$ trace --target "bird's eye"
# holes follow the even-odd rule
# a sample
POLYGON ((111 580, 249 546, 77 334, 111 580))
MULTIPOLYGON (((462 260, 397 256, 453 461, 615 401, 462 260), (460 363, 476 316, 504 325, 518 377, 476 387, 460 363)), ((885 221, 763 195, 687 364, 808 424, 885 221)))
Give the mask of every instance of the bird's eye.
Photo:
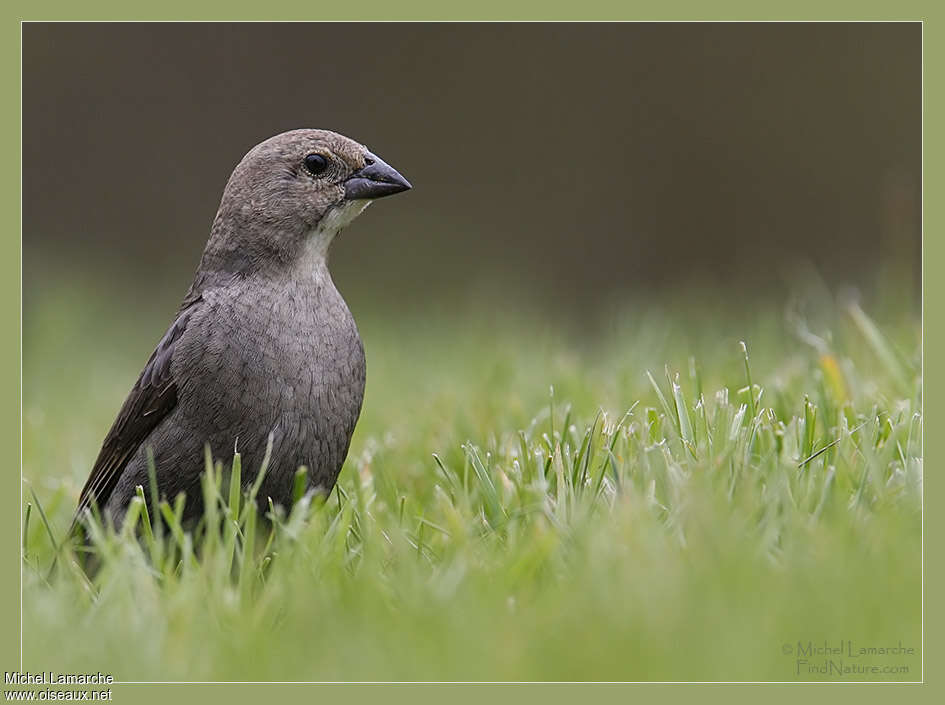
POLYGON ((328 162, 325 157, 319 154, 308 154, 304 160, 304 164, 307 171, 313 175, 318 175, 324 172, 328 166, 328 162))

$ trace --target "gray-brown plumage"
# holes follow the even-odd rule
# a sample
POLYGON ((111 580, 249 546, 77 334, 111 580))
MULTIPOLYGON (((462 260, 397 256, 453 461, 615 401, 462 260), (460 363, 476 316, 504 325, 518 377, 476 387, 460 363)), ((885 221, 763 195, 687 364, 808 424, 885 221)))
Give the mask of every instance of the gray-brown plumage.
POLYGON ((364 352, 356 325, 328 272, 327 255, 334 236, 376 198, 411 188, 403 177, 360 144, 330 131, 305 129, 282 133, 255 146, 237 165, 228 182, 195 278, 171 325, 152 354, 108 434, 80 497, 77 519, 94 503, 118 526, 138 484, 148 489, 148 448, 153 452, 159 493, 172 500, 181 491, 187 492, 186 519, 202 513, 199 477, 204 468, 204 447, 208 442, 215 458, 229 459, 236 447, 242 455, 244 485, 252 482, 272 437, 271 459, 259 493, 260 500, 289 505, 295 470, 307 466, 309 486, 330 491, 342 466, 361 407, 365 380, 364 352))

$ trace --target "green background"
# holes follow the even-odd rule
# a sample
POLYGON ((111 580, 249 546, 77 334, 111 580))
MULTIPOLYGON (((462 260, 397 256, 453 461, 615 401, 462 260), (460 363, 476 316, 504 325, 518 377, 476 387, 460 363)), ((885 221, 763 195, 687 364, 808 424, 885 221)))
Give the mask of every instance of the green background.
MULTIPOLYGON (((4 260, 11 269, 3 284, 9 289, 4 299, 8 306, 7 317, 11 328, 18 330, 20 277, 19 266, 20 255, 18 194, 19 174, 17 160, 11 158, 7 176, 7 187, 2 191, 9 204, 5 211, 8 215, 8 236, 3 243, 8 249, 4 260)), ((715 5, 712 9, 714 19, 777 19, 800 18, 845 19, 864 18, 862 6, 827 5, 818 3, 794 5, 789 16, 784 11, 766 17, 751 5, 715 5)), ((6 112, 8 155, 19 154, 18 106, 17 102, 19 26, 14 18, 6 24, 8 40, 5 44, 8 55, 3 65, 11 98, 6 112)), ((3 388, 10 390, 8 407, 10 416, 2 426, 8 435, 3 446, 9 450, 11 468, 19 466, 18 418, 19 414, 19 344, 18 336, 10 336, 4 350, 11 357, 4 366, 9 381, 3 388)), ((925 44, 926 88, 925 125, 935 125, 941 122, 941 109, 930 78, 935 75, 935 67, 940 65, 937 23, 927 19, 924 30, 925 44)), ((580 9, 586 19, 590 13, 598 12, 596 19, 675 19, 708 19, 707 12, 700 7, 676 7, 671 11, 635 11, 624 8, 597 8, 592 4, 587 4, 580 9)), ((18 662, 18 619, 15 608, 18 602, 18 575, 16 569, 4 572, 5 603, 10 606, 10 620, 4 632, 2 659, 5 670, 18 662)), ((495 3, 495 11, 487 4, 479 5, 473 19, 576 19, 575 9, 549 7, 544 3, 531 9, 512 11, 504 4, 495 3)), ((286 10, 282 19, 318 19, 334 17, 348 19, 370 18, 379 19, 392 18, 368 8, 361 2, 361 14, 356 10, 327 8, 324 14, 296 14, 303 11, 286 10)), ((927 157, 925 176, 932 188, 926 188, 927 193, 936 193, 936 157, 941 154, 940 139, 932 130, 926 130, 925 153, 927 157)), ((5 535, 12 537, 19 535, 19 483, 14 472, 9 474, 10 496, 15 498, 8 503, 5 535)), ((444 9, 433 9, 434 15, 429 15, 430 8, 412 10, 398 5, 399 19, 448 19, 444 9)), ((938 484, 934 475, 935 437, 932 433, 932 461, 925 466, 934 471, 927 474, 926 490, 927 510, 933 505, 938 484)), ((899 5, 895 19, 929 18, 922 5, 899 5)), ((937 260, 937 238, 924 240, 924 265, 926 274, 937 260)), ((936 359, 940 344, 934 328, 926 328, 925 349, 928 359, 936 359)), ((543 698, 574 697, 572 688, 559 688, 550 693, 535 687, 528 687, 529 694, 543 698)), ((415 699, 420 697, 443 698, 441 689, 427 688, 413 691, 403 688, 397 694, 415 699)), ((925 279, 925 300, 929 309, 935 310, 936 282, 934 277, 925 279)), ((935 232, 936 216, 936 199, 930 199, 929 207, 925 209, 926 232, 935 232), (930 221, 933 227, 928 231, 930 221)), ((198 10, 189 5, 180 9, 180 15, 165 5, 166 18, 194 18, 198 10)), ((858 697, 868 697, 867 692, 871 690, 874 697, 891 696, 880 686, 854 687, 858 697)), ((10 553, 4 563, 9 566, 17 565, 18 544, 12 539, 4 544, 10 553)), ((599 696, 622 699, 630 694, 615 688, 598 688, 595 692, 599 696)), ((927 418, 931 418, 933 430, 938 416, 935 393, 925 395, 933 410, 926 409, 927 418)), ((932 565, 928 565, 927 581, 927 594, 937 594, 929 585, 940 585, 932 565)), ((230 4, 213 18, 237 18, 241 12, 230 4)), ((938 388, 936 369, 926 369, 924 378, 930 389, 938 388)), ((179 697, 180 689, 167 687, 156 689, 160 698, 179 697)), ((802 690, 788 691, 787 698, 809 697, 811 685, 804 685, 802 690)), ((928 627, 940 621, 935 618, 937 610, 935 604, 927 604, 928 627)), ((934 529, 937 524, 934 511, 926 511, 927 528, 934 529)), ((935 645, 926 643, 926 663, 934 663, 935 651, 929 651, 935 645)), ((757 697, 761 694, 754 688, 737 693, 744 697, 757 697)), ((912 687, 907 695, 928 694, 926 689, 912 687)), ((64 8, 63 14, 50 11, 48 17, 65 18, 69 16, 64 8)), ((315 697, 340 697, 335 693, 321 691, 315 697)), ((243 17, 264 19, 249 9, 243 17)), ((94 10, 87 7, 83 9, 86 18, 94 17, 94 10)), ((887 19, 880 8, 871 17, 887 19)), ((250 689, 233 691, 260 697, 250 689)), ((116 701, 124 700, 122 691, 116 689, 116 701)), ((850 697, 850 686, 844 686, 843 697, 850 697)), ((213 695, 219 696, 225 686, 212 686, 219 691, 213 695)), ((304 13, 318 12, 307 6, 304 13)), ((102 10, 100 17, 104 18, 110 10, 102 10)), ((136 694, 142 693, 143 688, 135 687, 136 694)), ((652 693, 654 686, 647 686, 645 690, 652 693)), ((634 696, 644 696, 645 692, 635 692, 634 696)), ((27 16, 31 19, 40 19, 40 15, 27 16)), ((484 692, 474 697, 488 697, 484 692)), ((926 537, 932 536, 935 532, 927 532, 926 537)), ((452 19, 471 19, 467 16, 452 19)), ((390 8, 382 8, 381 12, 387 12, 390 8)))

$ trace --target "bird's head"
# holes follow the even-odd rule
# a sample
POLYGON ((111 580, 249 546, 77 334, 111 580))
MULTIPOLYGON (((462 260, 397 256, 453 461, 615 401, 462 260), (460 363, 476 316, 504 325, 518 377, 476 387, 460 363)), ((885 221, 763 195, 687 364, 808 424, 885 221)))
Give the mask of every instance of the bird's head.
POLYGON ((302 252, 311 251, 325 255, 335 235, 376 199, 411 189, 409 182, 394 169, 364 146, 342 135, 327 130, 299 129, 277 135, 262 142, 249 151, 235 168, 226 186, 206 254, 215 253, 214 259, 234 270, 256 269, 270 261, 282 263, 298 258, 302 252))

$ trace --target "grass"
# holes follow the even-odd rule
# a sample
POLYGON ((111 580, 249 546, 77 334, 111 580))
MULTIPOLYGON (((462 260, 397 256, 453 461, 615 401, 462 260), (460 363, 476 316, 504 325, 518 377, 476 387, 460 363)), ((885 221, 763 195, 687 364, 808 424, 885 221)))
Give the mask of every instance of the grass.
POLYGON ((580 326, 560 312, 508 313, 496 298, 465 309, 407 306, 396 315, 356 311, 368 354, 368 390, 361 422, 337 488, 328 498, 303 497, 268 529, 248 500, 253 469, 210 464, 203 488, 210 509, 194 534, 179 529, 175 500, 160 505, 169 533, 143 511, 143 495, 128 511, 138 533, 99 531, 95 542, 103 568, 90 582, 67 556, 47 583, 47 570, 102 437, 166 320, 167 312, 122 312, 122 301, 74 292, 65 282, 32 299, 25 318, 24 381, 24 667, 30 670, 108 671, 121 680, 916 680, 920 678, 920 557, 922 466, 918 319, 902 305, 867 306, 810 293, 786 307, 755 302, 717 306, 700 295, 586 313, 580 326), (853 648, 912 647, 914 655, 798 656, 796 649, 842 642, 853 648), (826 660, 854 670, 821 673, 826 660), (907 671, 856 670, 875 665, 907 671))

